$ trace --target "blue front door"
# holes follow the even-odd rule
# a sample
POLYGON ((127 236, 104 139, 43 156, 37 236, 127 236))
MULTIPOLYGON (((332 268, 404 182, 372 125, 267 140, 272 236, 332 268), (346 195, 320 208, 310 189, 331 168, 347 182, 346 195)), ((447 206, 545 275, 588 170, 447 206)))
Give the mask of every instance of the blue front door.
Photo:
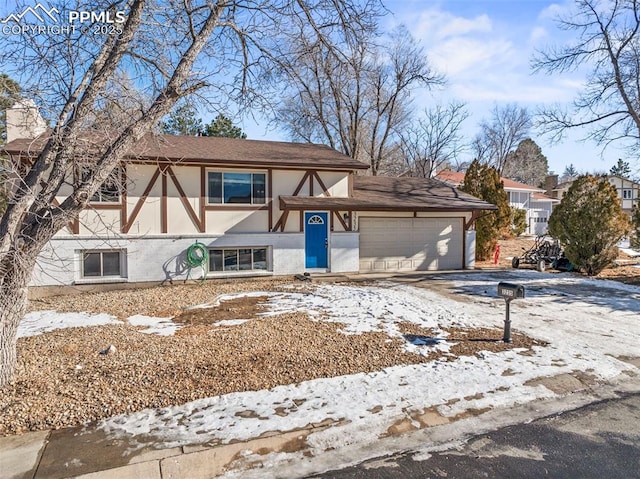
POLYGON ((305 268, 327 268, 328 264, 328 229, 327 225, 328 213, 314 213, 304 212, 305 232, 305 268))

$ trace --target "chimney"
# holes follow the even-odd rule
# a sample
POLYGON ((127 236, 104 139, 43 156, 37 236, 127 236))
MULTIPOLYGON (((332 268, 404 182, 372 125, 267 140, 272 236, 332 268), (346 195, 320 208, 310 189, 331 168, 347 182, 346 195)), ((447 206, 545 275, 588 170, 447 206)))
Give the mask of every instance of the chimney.
POLYGON ((558 175, 556 174, 550 174, 552 175, 547 175, 545 178, 545 186, 546 194, 550 196, 552 191, 558 184, 558 175))
POLYGON ((7 142, 17 139, 31 139, 35 138, 44 132, 47 127, 47 122, 42 118, 34 101, 29 99, 22 99, 17 102, 10 108, 6 112, 6 130, 7 142))

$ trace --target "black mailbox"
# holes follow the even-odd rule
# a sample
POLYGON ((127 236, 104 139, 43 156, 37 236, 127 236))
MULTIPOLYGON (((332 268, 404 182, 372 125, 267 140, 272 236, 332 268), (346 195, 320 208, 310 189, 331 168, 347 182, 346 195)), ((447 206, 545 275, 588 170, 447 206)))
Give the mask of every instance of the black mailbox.
POLYGON ((511 283, 501 282, 498 285, 498 295, 506 299, 512 299, 525 298, 525 290, 524 286, 511 283))
POLYGON ((524 286, 505 282, 500 282, 498 285, 497 292, 500 297, 504 298, 506 305, 503 341, 507 343, 511 343, 511 331, 510 308, 510 302, 514 299, 525 298, 525 290, 524 286))

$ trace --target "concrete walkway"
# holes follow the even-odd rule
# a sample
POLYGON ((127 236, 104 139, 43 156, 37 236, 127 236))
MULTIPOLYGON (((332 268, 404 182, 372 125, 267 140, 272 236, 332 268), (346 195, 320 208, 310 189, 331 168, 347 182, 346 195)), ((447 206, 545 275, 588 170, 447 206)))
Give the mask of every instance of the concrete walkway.
MULTIPOLYGON (((539 383, 559 395, 553 399, 539 400, 513 408, 503 409, 497 408, 453 421, 434 413, 423 416, 419 422, 389 424, 389 434, 373 444, 355 444, 347 450, 329 451, 317 457, 305 453, 307 437, 324 429, 341 427, 341 423, 329 422, 315 424, 304 429, 272 434, 242 442, 212 446, 205 444, 162 449, 157 449, 152 442, 131 453, 145 438, 133 437, 128 441, 111 439, 102 431, 90 426, 38 432, 0 438, 0 475, 5 479, 58 479, 74 477, 85 479, 208 479, 231 471, 243 477, 300 477, 336 467, 345 462, 355 463, 381 453, 394 453, 419 446, 423 448, 462 439, 471 435, 577 408, 595 401, 617 397, 619 393, 640 392, 640 374, 624 374, 609 383, 591 383, 580 373, 539 378, 539 383), (275 464, 271 453, 280 453, 275 464), (265 466, 260 459, 268 457, 270 462, 265 466)), ((635 365, 640 369, 640 358, 635 365)))

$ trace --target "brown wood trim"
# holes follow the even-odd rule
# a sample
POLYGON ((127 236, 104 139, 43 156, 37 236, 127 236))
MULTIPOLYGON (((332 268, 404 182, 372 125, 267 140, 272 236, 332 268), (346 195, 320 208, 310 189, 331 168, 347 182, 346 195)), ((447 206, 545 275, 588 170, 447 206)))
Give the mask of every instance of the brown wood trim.
POLYGON ((413 212, 413 217, 416 218, 417 218, 417 216, 418 212, 416 211, 413 212))
POLYGON ((142 195, 138 200, 133 210, 131 215, 127 221, 124 225, 122 229, 123 233, 128 233, 131 227, 133 222, 136 218, 140 211, 143 205, 150 193, 157 179, 161 172, 159 167, 154 173, 151 178, 142 195))
POLYGON ((305 182, 310 175, 310 171, 306 171, 296 188, 291 196, 298 196, 305 182))
POLYGON ((177 158, 158 158, 156 157, 147 159, 137 156, 135 157, 125 157, 123 161, 133 164, 142 164, 151 165, 166 164, 180 166, 204 166, 208 168, 223 168, 228 170, 241 169, 261 169, 265 170, 271 168, 278 170, 307 170, 311 167, 316 170, 334 171, 338 171, 347 173, 356 170, 367 170, 370 166, 357 162, 350 166, 340 165, 326 165, 312 164, 309 162, 294 162, 287 164, 282 164, 282 162, 257 162, 253 160, 233 160, 233 164, 218 160, 209 161, 201 159, 177 158))
POLYGON ((463 231, 467 231, 480 216, 482 216, 482 211, 474 210, 472 213, 471 217, 467 223, 464 218, 462 218, 463 224, 463 231))
POLYGON ((289 214, 289 210, 285 210, 281 219, 282 219, 282 222, 280 226, 280 231, 283 232, 284 232, 289 214))
POLYGON ((77 215, 73 220, 73 221, 69 223, 70 225, 71 230, 73 234, 79 234, 80 232, 80 225, 79 218, 77 215))
POLYGON ((277 221, 272 230, 270 231, 274 232, 278 230, 279 229, 283 219, 284 215, 284 213, 282 213, 280 217, 277 221))
POLYGON ((301 210, 301 211, 297 212, 299 213, 299 231, 300 233, 304 232, 304 220, 305 212, 301 210))
POLYGON ((203 226, 200 219, 196 213, 187 199, 187 197, 177 177, 170 166, 166 170, 171 179, 179 193, 180 199, 188 215, 196 227, 198 228, 199 232, 204 232, 203 226))
POLYGON ((268 210, 270 206, 266 204, 262 205, 240 205, 228 204, 226 205, 207 205, 204 207, 205 211, 253 211, 268 210))
POLYGON ((313 170, 310 170, 309 173, 309 196, 312 197, 314 196, 314 178, 316 174, 317 173, 313 170))
POLYGON ((127 218, 127 172, 125 164, 121 163, 120 165, 121 177, 121 202, 122 204, 120 218, 120 227, 121 233, 127 218))
POLYGON ((167 170, 171 167, 168 165, 162 165, 161 168, 162 172, 162 176, 161 180, 162 184, 162 189, 160 205, 161 207, 161 233, 168 233, 168 193, 167 170))
POLYGON ((349 172, 348 177, 348 195, 351 199, 353 197, 354 187, 354 174, 353 172, 349 172))
POLYGON ((336 215, 340 223, 344 230, 345 231, 350 231, 350 229, 346 222, 344 220, 342 216, 339 211, 334 211, 333 213, 336 215))
POLYGON ((273 227, 273 188, 272 181, 273 169, 269 168, 267 171, 267 193, 268 215, 268 231, 271 231, 273 227))
POLYGON ((93 202, 88 204, 88 209, 101 210, 122 210, 122 204, 120 203, 107 203, 97 202, 93 202))
POLYGON ((328 217, 329 215, 330 227, 330 231, 333 232, 334 230, 334 215, 338 214, 339 216, 339 212, 334 211, 330 211, 328 217))
POLYGON ((349 225, 348 231, 353 231, 353 224, 354 226, 353 218, 354 212, 352 211, 348 211, 349 216, 348 227, 349 225))
POLYGON ((199 210, 200 218, 201 232, 206 232, 206 205, 207 197, 206 199, 207 194, 206 187, 207 189, 206 178, 206 169, 203 165, 200 168, 200 199, 199 210))
POLYGON ((322 189, 325 196, 330 197, 331 197, 331 195, 328 190, 328 189, 323 181, 317 171, 314 171, 313 173, 318 182, 319 185, 322 189))

